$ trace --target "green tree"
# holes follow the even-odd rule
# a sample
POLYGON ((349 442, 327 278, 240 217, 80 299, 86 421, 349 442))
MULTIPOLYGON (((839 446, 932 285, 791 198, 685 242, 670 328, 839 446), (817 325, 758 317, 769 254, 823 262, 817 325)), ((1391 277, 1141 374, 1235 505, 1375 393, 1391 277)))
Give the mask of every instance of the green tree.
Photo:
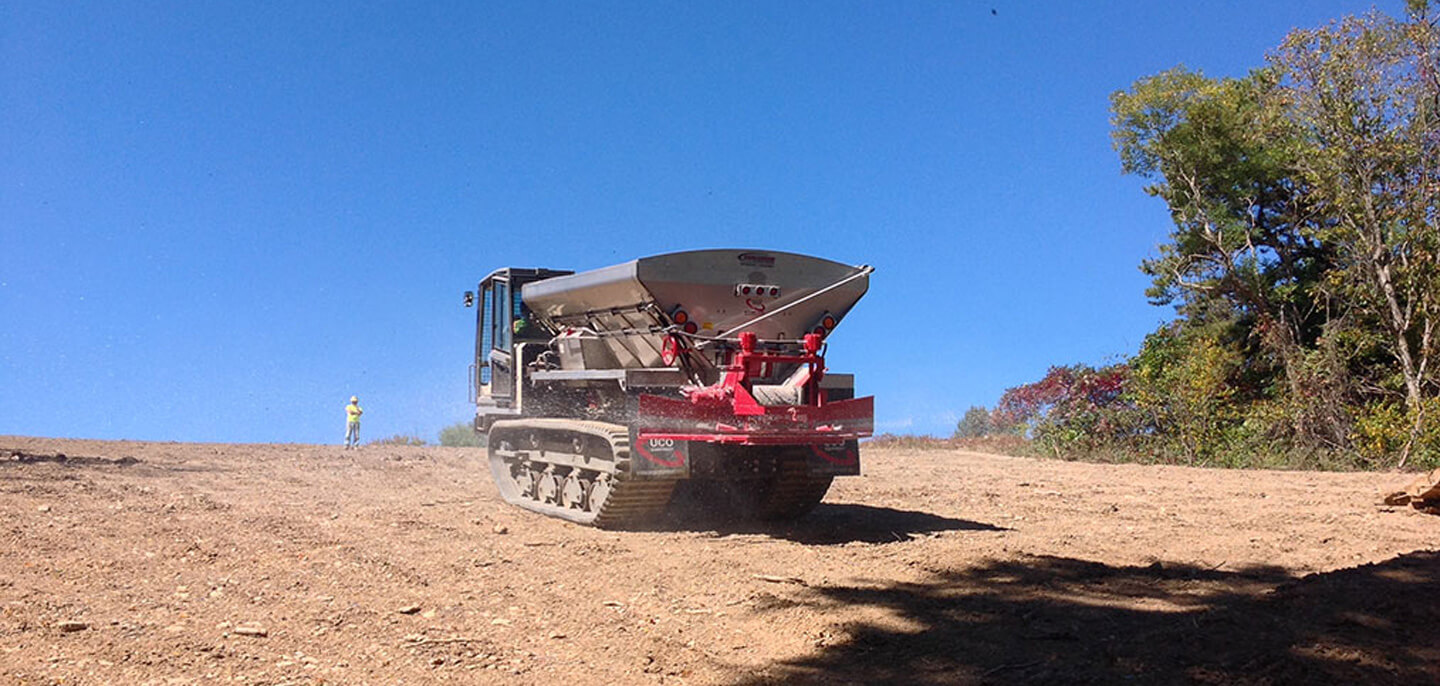
POLYGON ((1169 326, 1147 336, 1140 352, 1131 362, 1132 371, 1126 394, 1144 419, 1146 432, 1160 431, 1192 463, 1210 458, 1226 446, 1228 436, 1240 421, 1246 395, 1254 392, 1253 387, 1243 381, 1244 361, 1242 352, 1228 327, 1199 327, 1169 326))
POLYGON ((1440 188, 1440 63, 1435 21, 1428 16, 1427 2, 1412 2, 1410 21, 1404 22, 1373 12, 1362 17, 1349 17, 1321 29, 1294 31, 1270 59, 1282 78, 1268 101, 1283 111, 1304 138, 1306 154, 1296 160, 1295 171, 1309 185, 1312 201, 1327 219, 1317 235, 1337 249, 1338 263, 1325 284, 1336 296, 1357 304, 1365 321, 1379 324, 1395 369, 1397 375, 1412 422, 1408 438, 1402 450, 1402 463, 1425 428, 1425 399, 1436 394, 1436 326, 1440 321, 1440 236, 1436 198, 1440 188))
POLYGON ((439 435, 439 442, 441 446, 464 447, 484 447, 485 443, 483 438, 474 428, 470 422, 462 421, 442 429, 439 435))
POLYGON ((1440 391, 1435 328, 1440 321, 1440 213, 1440 47, 1427 2, 1412 0, 1406 21, 1374 13, 1291 34, 1260 68, 1243 78, 1215 80, 1180 67, 1145 79, 1112 96, 1113 137, 1124 170, 1149 179, 1146 191, 1167 202, 1174 224, 1169 241, 1141 268, 1152 278, 1151 301, 1176 306, 1177 320, 1172 330, 1158 332, 1137 358, 1130 391, 1138 409, 1150 412, 1153 436, 1176 435, 1181 442, 1214 441, 1213 431, 1263 418, 1272 424, 1265 431, 1292 443, 1332 450, 1350 449, 1358 436, 1373 445, 1392 445, 1384 431, 1393 431, 1398 402, 1408 428, 1398 459, 1402 465, 1416 445, 1435 453, 1427 411, 1440 391))
POLYGON ((996 432, 991 419, 991 412, 982 406, 971 406, 958 423, 954 434, 954 438, 973 438, 986 436, 996 432))

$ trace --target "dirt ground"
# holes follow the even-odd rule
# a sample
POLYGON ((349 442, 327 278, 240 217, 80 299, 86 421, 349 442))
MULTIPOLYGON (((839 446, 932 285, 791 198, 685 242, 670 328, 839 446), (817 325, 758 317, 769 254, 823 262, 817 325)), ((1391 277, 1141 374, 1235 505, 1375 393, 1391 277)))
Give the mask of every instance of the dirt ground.
POLYGON ((1440 517, 1378 504, 1380 491, 1404 483, 1404 475, 1234 471, 1042 461, 956 451, 866 450, 864 476, 839 480, 812 516, 783 526, 672 525, 643 532, 604 532, 539 517, 501 503, 477 449, 149 443, 0 438, 0 683, 65 684, 236 682, 251 684, 553 683, 586 684, 955 683, 1440 683, 1440 517))

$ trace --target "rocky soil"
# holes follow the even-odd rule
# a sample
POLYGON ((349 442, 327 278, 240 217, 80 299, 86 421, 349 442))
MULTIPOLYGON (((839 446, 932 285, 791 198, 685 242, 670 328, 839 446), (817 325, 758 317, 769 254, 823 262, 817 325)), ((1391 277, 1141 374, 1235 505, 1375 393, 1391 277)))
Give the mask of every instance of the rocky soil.
POLYGON ((864 476, 839 480, 813 515, 785 526, 672 523, 641 532, 599 531, 539 517, 501 503, 476 449, 145 443, 0 437, 0 684, 190 683, 305 684, 496 683, 513 684, 1026 683, 1440 683, 1440 516, 1380 504, 1380 493, 1405 484, 1406 475, 1229 471, 1030 460, 959 451, 866 450, 864 476))

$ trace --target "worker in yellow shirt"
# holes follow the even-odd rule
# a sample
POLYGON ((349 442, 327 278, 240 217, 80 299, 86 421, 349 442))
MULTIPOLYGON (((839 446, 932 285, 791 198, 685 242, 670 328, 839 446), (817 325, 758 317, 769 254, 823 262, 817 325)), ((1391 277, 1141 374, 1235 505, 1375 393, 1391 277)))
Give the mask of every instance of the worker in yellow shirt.
POLYGON ((359 443, 359 438, 360 420, 363 410, 358 406, 358 396, 352 396, 349 403, 346 407, 347 421, 347 428, 345 440, 345 448, 348 449, 358 447, 359 443))

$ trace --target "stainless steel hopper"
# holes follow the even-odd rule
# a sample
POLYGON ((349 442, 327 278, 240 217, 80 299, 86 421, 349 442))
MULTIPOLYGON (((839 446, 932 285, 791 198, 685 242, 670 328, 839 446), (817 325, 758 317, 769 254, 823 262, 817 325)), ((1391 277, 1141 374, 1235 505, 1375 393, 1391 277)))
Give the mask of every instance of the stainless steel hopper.
POLYGON ((763 342, 796 342, 809 332, 828 334, 866 292, 872 267, 847 265, 819 258, 785 252, 723 249, 679 252, 643 258, 609 267, 548 279, 524 285, 521 296, 531 312, 548 328, 591 349, 584 357, 584 368, 645 368, 669 366, 661 359, 667 331, 687 332, 701 350, 713 339, 733 339, 743 331, 754 332, 763 342))

